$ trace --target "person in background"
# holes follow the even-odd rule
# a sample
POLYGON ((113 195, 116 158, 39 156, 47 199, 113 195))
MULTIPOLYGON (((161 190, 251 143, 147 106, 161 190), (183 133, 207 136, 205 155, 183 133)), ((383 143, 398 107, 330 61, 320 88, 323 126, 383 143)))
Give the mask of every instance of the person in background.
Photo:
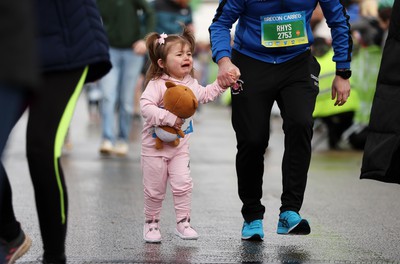
MULTIPOLYGON (((315 38, 311 50, 321 67, 319 79, 319 93, 317 97, 313 116, 316 122, 315 123, 314 130, 318 130, 321 128, 321 124, 326 128, 329 150, 338 150, 342 149, 341 141, 342 135, 353 123, 353 118, 355 113, 359 108, 359 103, 360 105, 358 94, 352 87, 351 95, 345 105, 337 107, 330 103, 331 99, 331 85, 334 78, 335 77, 336 65, 332 58, 334 54, 330 38, 320 37, 315 34, 315 38)), ((313 144, 313 148, 316 148, 319 143, 326 138, 324 132, 320 137, 315 139, 313 144)))
POLYGON ((353 68, 352 83, 352 92, 356 92, 359 100, 359 106, 353 117, 352 124, 341 136, 341 144, 343 148, 348 148, 356 150, 363 150, 365 145, 366 139, 368 132, 368 126, 373 98, 376 88, 376 83, 379 70, 382 53, 381 42, 382 44, 383 31, 377 17, 365 17, 361 16, 359 20, 352 24, 352 33, 354 41, 354 50, 352 64, 353 68))
POLYGON ((117 1, 101 0, 97 0, 104 24, 110 43, 110 57, 114 68, 103 78, 99 82, 102 93, 101 110, 102 132, 102 142, 99 150, 101 154, 106 155, 115 154, 119 156, 127 156, 129 149, 129 138, 133 113, 135 88, 143 65, 146 48, 143 38, 147 33, 154 31, 155 21, 155 14, 153 9, 146 0, 121 0, 117 1), (144 16, 144 32, 141 31, 140 17, 144 16), (116 112, 116 108, 118 122, 115 123, 116 112))
MULTIPOLYGON (((67 2, 61 1, 56 5, 51 0, 36 0, 32 2, 35 8, 34 19, 28 22, 37 24, 36 35, 39 64, 37 68, 40 72, 41 81, 36 92, 23 94, 23 103, 18 100, 0 104, 2 108, 8 105, 18 109, 18 115, 10 116, 12 120, 5 123, 8 134, 27 107, 29 111, 26 136, 26 152, 31 179, 33 185, 37 212, 43 247, 43 263, 66 263, 65 247, 68 219, 68 198, 64 175, 60 161, 61 151, 67 130, 84 83, 94 81, 104 76, 111 68, 108 50, 108 42, 95 1, 89 1, 71 0, 67 2)), ((15 215, 13 207, 11 186, 2 163, 0 165, 1 192, 0 219, 0 241, 1 263, 13 263, 29 249, 29 241, 15 215)), ((26 67, 25 63, 31 64, 27 56, 28 61, 19 61, 22 70, 26 67)), ((1 128, 5 122, 4 113, 11 113, 6 110, 2 111, 1 128)), ((25 48, 30 49, 30 42, 26 41, 25 48)))
MULTIPOLYGON (((2 158, 10 133, 24 110, 25 100, 29 94, 37 92, 39 83, 39 72, 37 63, 36 48, 34 38, 35 31, 33 2, 29 0, 21 1, 0 1, 0 43, 0 154, 0 159, 2 158)), ((9 182, 6 173, 0 173, 0 263, 13 263, 30 248, 31 242, 31 238, 17 227, 9 232, 4 227, 6 214, 3 211, 3 207, 7 207, 10 205, 5 205, 9 200, 7 192, 10 192, 9 182)), ((3 163, 0 163, 0 170, 4 171, 3 163)))
POLYGON ((0 128, 0 158, 4 150, 11 130, 15 123, 15 119, 19 119, 26 95, 37 90, 40 80, 34 35, 35 31, 34 14, 33 5, 31 1, 24 0, 22 5, 17 4, 12 1, 0 2, 0 10, 3 14, 0 18, 0 22, 3 26, 0 29, 0 101, 0 119, 1 123, 0 128))
POLYGON ((362 17, 377 17, 378 13, 378 5, 377 0, 360 0, 358 1, 359 9, 359 16, 362 17))
POLYGON ((203 88, 194 77, 193 68, 193 54, 195 47, 195 39, 192 33, 188 28, 184 28, 182 34, 164 34, 152 33, 147 36, 146 42, 151 64, 146 75, 146 88, 143 93, 140 100, 141 113, 144 121, 142 133, 141 164, 143 174, 144 194, 144 206, 145 222, 143 232, 145 242, 159 243, 162 239, 160 228, 160 217, 162 205, 166 192, 168 181, 172 191, 176 217, 176 225, 175 234, 183 239, 198 239, 198 234, 192 227, 190 223, 192 190, 193 184, 190 174, 189 142, 193 129, 192 120, 184 120, 171 113, 163 108, 163 97, 166 90, 166 82, 170 81, 178 85, 184 85, 192 90, 199 103, 206 103, 212 101, 226 90, 215 82, 203 88), (181 138, 178 147, 165 144, 162 149, 155 149, 156 139, 153 135, 155 126, 167 126, 184 129, 185 137, 181 138))
POLYGON ((220 1, 213 20, 209 28, 213 60, 218 64, 218 81, 221 86, 231 86, 238 82, 242 85, 242 92, 232 91, 232 124, 236 134, 237 144, 236 167, 239 196, 243 204, 241 212, 244 219, 242 230, 242 240, 264 240, 263 221, 265 208, 261 201, 263 194, 264 155, 269 142, 271 108, 276 101, 283 119, 284 141, 284 152, 282 164, 282 180, 283 188, 277 233, 282 234, 305 235, 312 232, 308 222, 299 215, 303 202, 311 156, 311 141, 313 133, 313 112, 317 95, 319 90, 318 81, 320 66, 309 50, 314 40, 309 20, 318 3, 332 32, 332 44, 335 52, 333 59, 336 64, 336 75, 332 82, 331 97, 338 106, 345 104, 350 94, 350 67, 352 48, 349 20, 345 8, 339 0, 323 1, 275 0, 269 1, 247 0, 220 1), (232 48, 230 30, 237 20, 232 48))
MULTIPOLYGON (((365 1, 363 0, 343 0, 340 2, 344 5, 349 16, 349 23, 351 24, 359 19, 359 18, 361 14, 361 2, 365 1)), ((365 5, 363 5, 363 12, 365 12, 364 9, 365 9, 365 5)), ((366 0, 368 1, 370 0, 366 0)), ((374 1, 376 0, 372 0, 374 1)))
POLYGON ((164 33, 169 34, 179 34, 181 31, 183 25, 193 32, 194 31, 192 10, 190 4, 190 0, 154 0, 152 4, 156 13, 156 32, 164 33))
MULTIPOLYGON (((332 59, 334 52, 332 46, 332 36, 319 3, 313 12, 310 22, 314 38, 314 42, 311 46, 311 51, 313 55, 317 60, 321 67, 319 79, 319 92, 317 97, 313 116, 315 120, 314 125, 314 132, 319 132, 314 138, 312 146, 314 150, 319 144, 327 139, 328 146, 330 150, 337 150, 341 149, 340 144, 342 135, 345 130, 352 125, 354 113, 358 108, 358 99, 357 94, 353 90, 345 105, 339 107, 329 104, 331 100, 331 85, 335 76, 336 64, 332 59)), ((352 17, 349 10, 355 1, 341 1, 350 16, 349 23, 352 17)))
POLYGON ((363 150, 364 148, 368 133, 368 125, 370 117, 372 104, 376 88, 376 84, 382 56, 382 44, 385 40, 393 2, 389 0, 379 0, 377 8, 378 17, 366 16, 368 17, 361 16, 360 19, 352 24, 352 33, 355 40, 355 51, 353 55, 353 60, 352 64, 354 69, 352 79, 352 91, 357 93, 359 100, 359 108, 355 113, 352 124, 343 134, 341 139, 343 147, 358 150, 363 150))
POLYGON ((380 27, 383 31, 383 33, 381 46, 382 50, 384 47, 388 32, 390 21, 394 0, 379 0, 378 3, 378 18, 380 27))
POLYGON ((399 36, 400 26, 400 0, 395 0, 392 9, 388 33, 383 52, 376 85, 376 89, 372 105, 366 142, 364 149, 361 168, 360 179, 370 179, 383 182, 400 184, 400 131, 400 124, 399 120, 400 112, 400 93, 399 95, 400 83, 399 75, 400 67, 400 40, 399 36))
POLYGON ((84 89, 86 96, 88 109, 89 119, 90 124, 95 124, 95 125, 99 124, 101 120, 100 115, 100 106, 102 95, 98 82, 91 82, 93 83, 89 83, 85 84, 84 89))

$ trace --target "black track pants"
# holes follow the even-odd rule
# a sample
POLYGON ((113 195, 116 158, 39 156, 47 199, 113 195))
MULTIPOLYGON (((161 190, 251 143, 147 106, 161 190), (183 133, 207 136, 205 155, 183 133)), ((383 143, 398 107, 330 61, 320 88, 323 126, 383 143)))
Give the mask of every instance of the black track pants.
MULTIPOLYGON (((29 99, 29 114, 27 127, 26 148, 28 163, 34 190, 37 210, 45 255, 54 256, 64 255, 65 249, 65 244, 67 225, 68 197, 62 168, 60 163, 60 159, 63 142, 87 73, 87 68, 64 72, 44 73, 42 87, 39 94, 29 99)), ((0 217, 0 237, 9 237, 11 233, 18 233, 20 228, 13 211, 10 185, 7 179, 3 187, 0 217)), ((6 172, 1 164, 0 171, 2 178, 7 178, 6 172)))
POLYGON ((238 94, 232 94, 232 124, 236 133, 237 145, 236 168, 238 180, 238 188, 239 196, 243 204, 242 213, 245 220, 250 221, 263 218, 265 207, 261 204, 264 167, 264 155, 269 143, 271 110, 275 100, 279 106, 283 120, 283 130, 285 135, 284 144, 284 154, 282 164, 282 174, 283 192, 281 198, 281 211, 291 210, 299 212, 303 201, 311 155, 311 142, 313 131, 313 120, 312 115, 318 90, 318 78, 320 66, 310 52, 306 52, 287 62, 280 64, 269 64, 256 60, 234 51, 232 61, 241 70, 241 78, 244 82, 243 91, 238 94))

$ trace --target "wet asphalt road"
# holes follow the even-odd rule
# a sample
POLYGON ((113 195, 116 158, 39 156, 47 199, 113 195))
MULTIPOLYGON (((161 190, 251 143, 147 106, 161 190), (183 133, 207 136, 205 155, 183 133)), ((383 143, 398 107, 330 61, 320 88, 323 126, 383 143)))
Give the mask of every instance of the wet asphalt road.
MULTIPOLYGON (((235 156, 235 139, 230 123, 230 113, 228 108, 214 103, 202 107, 191 143, 191 168, 194 181, 192 223, 201 236, 197 241, 183 241, 174 235, 174 215, 170 192, 164 202, 161 221, 162 244, 146 244, 142 238, 143 216, 143 202, 139 148, 140 120, 133 124, 131 150, 127 158, 110 157, 106 158, 99 156, 100 127, 89 123, 85 101, 83 95, 78 104, 70 131, 73 148, 65 153, 63 161, 69 195, 69 220, 67 242, 68 263, 400 263, 400 219, 399 186, 368 180, 358 180, 362 153, 351 151, 328 151, 324 141, 314 150, 304 204, 301 213, 311 223, 312 233, 307 236, 284 236, 276 234, 281 192, 281 175, 280 171, 283 139, 280 118, 274 118, 269 150, 266 154, 263 203, 267 207, 264 223, 265 241, 260 243, 241 241, 240 234, 242 219, 240 212, 241 204, 238 197, 234 164, 235 156)), ((16 127, 6 153, 5 165, 13 187, 14 201, 16 214, 24 229, 33 239, 32 248, 16 263, 37 263, 42 253, 40 236, 24 148, 26 120, 26 115, 16 127)))

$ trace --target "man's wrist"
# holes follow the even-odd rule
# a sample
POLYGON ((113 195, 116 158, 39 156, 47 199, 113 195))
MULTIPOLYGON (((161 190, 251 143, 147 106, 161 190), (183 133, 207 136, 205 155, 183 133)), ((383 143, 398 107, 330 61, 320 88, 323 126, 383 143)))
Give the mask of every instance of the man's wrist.
POLYGON ((226 62, 230 62, 230 58, 228 57, 223 57, 219 60, 218 60, 217 64, 220 65, 226 62))
POLYGON ((336 71, 336 75, 339 76, 344 79, 349 79, 351 77, 352 73, 353 72, 349 69, 337 69, 336 71))

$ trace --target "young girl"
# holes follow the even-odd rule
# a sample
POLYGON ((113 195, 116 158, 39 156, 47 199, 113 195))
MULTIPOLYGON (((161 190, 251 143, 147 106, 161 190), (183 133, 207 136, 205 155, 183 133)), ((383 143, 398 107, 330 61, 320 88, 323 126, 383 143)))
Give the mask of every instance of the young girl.
POLYGON ((144 121, 144 127, 142 133, 141 165, 143 173, 144 195, 144 207, 145 221, 143 234, 145 242, 161 242, 161 235, 159 225, 162 203, 165 197, 168 180, 172 191, 176 218, 176 225, 175 234, 183 239, 197 239, 199 234, 190 226, 191 199, 193 184, 190 174, 189 157, 189 145, 190 133, 180 140, 180 144, 176 147, 165 144, 162 149, 155 149, 154 126, 169 126, 177 128, 181 128, 184 123, 191 126, 192 120, 184 120, 169 112, 163 108, 163 96, 166 90, 165 82, 169 81, 189 87, 196 96, 199 103, 206 103, 212 101, 226 90, 215 82, 205 87, 199 85, 197 80, 193 78, 193 54, 195 42, 194 35, 185 27, 181 35, 175 34, 171 35, 152 33, 147 36, 146 43, 151 63, 146 75, 146 88, 141 97, 140 102, 141 111, 144 121))

